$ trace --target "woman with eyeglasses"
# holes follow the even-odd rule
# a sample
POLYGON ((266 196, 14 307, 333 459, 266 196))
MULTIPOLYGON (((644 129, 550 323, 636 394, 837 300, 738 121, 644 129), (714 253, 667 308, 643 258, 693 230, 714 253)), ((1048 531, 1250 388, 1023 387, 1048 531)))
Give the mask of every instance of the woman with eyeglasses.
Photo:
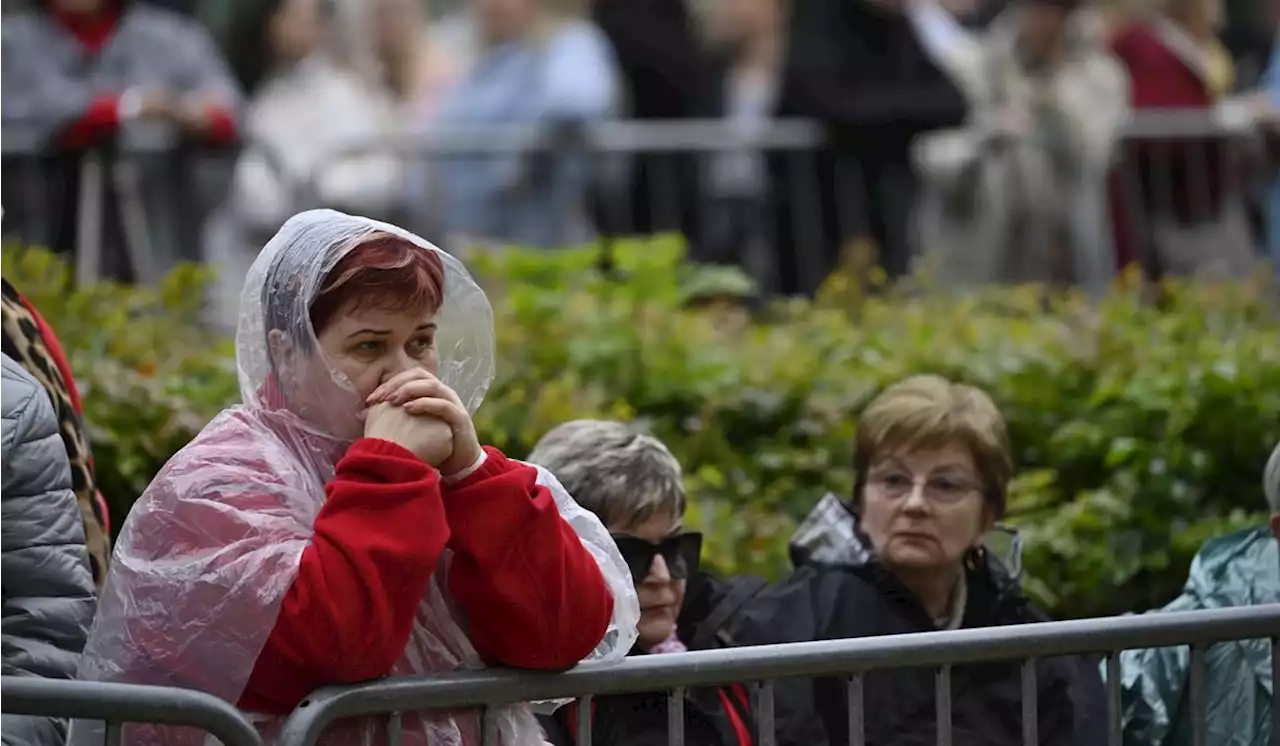
MULTIPOLYGON (((840 639, 1028 623, 1047 620, 1026 598, 1018 582, 1016 535, 1012 563, 999 560, 986 547, 987 538, 1003 515, 1013 466, 1005 422, 991 399, 978 389, 931 375, 908 378, 883 391, 862 414, 855 443, 855 487, 851 502, 827 495, 804 522, 793 539, 792 555, 797 567, 790 579, 758 594, 735 618, 735 634, 739 645, 840 639)), ((1023 743, 1020 661, 954 666, 951 670, 951 741, 956 746, 1011 746, 1023 743)), ((1105 712, 1100 676, 1083 658, 1039 659, 1036 668, 1037 744, 1057 746, 1105 743, 1105 712)), ((939 742, 934 670, 919 668, 872 671, 863 678, 863 718, 867 746, 909 746, 939 742)), ((797 679, 777 682, 775 702, 778 743, 789 746, 851 743, 848 690, 844 679, 797 679)))
MULTIPOLYGON (((742 595, 734 589, 752 585, 717 580, 698 572, 702 535, 682 529, 686 502, 680 465, 662 442, 623 423, 582 419, 562 424, 543 436, 528 460, 552 472, 580 506, 597 515, 611 533, 631 572, 641 607, 637 642, 630 655, 678 653, 706 645, 715 632, 717 612, 742 595)), ((592 743, 596 746, 664 746, 668 743, 667 696, 661 693, 597 697, 592 704, 592 743)), ((687 691, 685 706, 685 743, 689 746, 752 746, 750 700, 746 687, 735 685, 721 688, 692 688, 687 691)), ((575 745, 577 710, 572 704, 541 720, 549 742, 559 746, 575 745)))

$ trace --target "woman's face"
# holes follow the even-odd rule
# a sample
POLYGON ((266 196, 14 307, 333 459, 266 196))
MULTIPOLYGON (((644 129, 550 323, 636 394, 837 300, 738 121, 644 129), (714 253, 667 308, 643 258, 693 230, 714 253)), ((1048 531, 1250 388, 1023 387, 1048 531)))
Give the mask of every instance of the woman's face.
POLYGON ((538 14, 538 0, 472 0, 474 12, 486 38, 496 41, 501 41, 514 38, 520 35, 533 24, 538 14))
MULTIPOLYGON (((673 578, 665 560, 659 553, 655 555, 647 577, 634 577, 642 615, 638 624, 638 639, 640 646, 646 650, 665 641, 673 635, 686 592, 687 580, 677 580, 673 578)), ((630 526, 609 526, 612 533, 634 537, 655 544, 680 532, 682 527, 680 519, 669 514, 658 513, 641 523, 630 526)))
POLYGON ((957 569, 969 550, 978 547, 993 521, 986 510, 976 463, 966 448, 953 445, 940 449, 913 449, 885 455, 872 462, 862 496, 861 525, 881 561, 892 570, 914 573, 927 572, 949 573, 957 569))
POLYGON ((319 0, 285 0, 271 20, 269 32, 273 58, 281 62, 291 62, 303 59, 312 53, 320 43, 324 30, 319 0))
POLYGON ((291 403, 289 408, 303 418, 314 423, 330 435, 345 439, 355 439, 364 431, 359 416, 366 399, 379 384, 401 372, 416 367, 424 368, 434 374, 438 372, 438 356, 435 344, 434 310, 389 310, 368 305, 349 306, 341 311, 318 334, 320 351, 307 354, 300 361, 298 352, 281 331, 272 331, 271 336, 278 375, 291 403), (335 381, 335 372, 344 377, 349 386, 335 381))
POLYGON ((369 6, 372 16, 372 34, 374 47, 379 56, 388 57, 399 57, 404 55, 412 46, 421 42, 424 24, 423 10, 418 0, 373 0, 369 6))
POLYGON ((335 369, 349 380, 362 402, 380 384, 401 372, 416 367, 424 368, 435 374, 439 365, 435 343, 436 328, 433 311, 409 310, 389 310, 367 306, 344 309, 318 335, 322 350, 335 369))
POLYGON ((717 0, 713 8, 713 22, 720 37, 730 41, 739 41, 776 30, 780 22, 780 0, 717 0))

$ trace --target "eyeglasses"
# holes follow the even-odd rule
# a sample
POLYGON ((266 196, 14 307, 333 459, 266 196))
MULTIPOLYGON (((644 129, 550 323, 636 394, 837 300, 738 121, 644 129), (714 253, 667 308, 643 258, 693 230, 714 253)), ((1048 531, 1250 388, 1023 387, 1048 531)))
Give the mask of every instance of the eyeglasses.
POLYGON ((870 482, 873 487, 887 498, 896 499, 908 495, 916 485, 922 486, 925 497, 937 504, 953 504, 978 491, 978 487, 971 482, 954 476, 940 475, 925 479, 917 478, 902 472, 890 472, 873 476, 870 482))
POLYGON ((671 536, 656 544, 634 536, 614 534, 613 538, 632 575, 634 583, 642 583, 649 574, 656 556, 661 555, 672 578, 676 580, 684 580, 697 572, 703 535, 694 531, 671 536))

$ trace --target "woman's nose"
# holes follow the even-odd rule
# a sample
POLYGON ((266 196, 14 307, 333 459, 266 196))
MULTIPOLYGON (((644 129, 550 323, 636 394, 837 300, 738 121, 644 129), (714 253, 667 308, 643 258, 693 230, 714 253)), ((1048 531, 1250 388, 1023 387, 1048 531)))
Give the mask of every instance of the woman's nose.
POLYGON ((420 362, 402 350, 393 356, 386 366, 381 379, 380 383, 384 383, 399 374, 416 367, 420 367, 420 362))
POLYGON ((669 568, 664 558, 660 555, 655 555, 645 582, 664 583, 668 582, 672 579, 669 568))
POLYGON ((927 511, 930 507, 929 499, 926 493, 927 488, 924 483, 917 481, 913 481, 906 496, 906 500, 904 504, 904 509, 915 512, 927 511))

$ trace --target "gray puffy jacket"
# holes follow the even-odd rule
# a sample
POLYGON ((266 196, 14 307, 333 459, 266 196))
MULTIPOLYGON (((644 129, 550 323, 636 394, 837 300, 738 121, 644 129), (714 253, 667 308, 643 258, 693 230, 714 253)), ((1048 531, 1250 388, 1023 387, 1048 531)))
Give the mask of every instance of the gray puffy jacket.
MULTIPOLYGON (((95 609, 95 592, 84 541, 82 520, 72 488, 69 463, 48 393, 18 364, 4 354, 2 390, 3 428, 3 484, 0 493, 0 582, 2 589, 0 636, 3 675, 73 678, 95 609)), ((5 715, 0 723, 4 745, 60 746, 65 742, 66 722, 45 718, 5 715)))

